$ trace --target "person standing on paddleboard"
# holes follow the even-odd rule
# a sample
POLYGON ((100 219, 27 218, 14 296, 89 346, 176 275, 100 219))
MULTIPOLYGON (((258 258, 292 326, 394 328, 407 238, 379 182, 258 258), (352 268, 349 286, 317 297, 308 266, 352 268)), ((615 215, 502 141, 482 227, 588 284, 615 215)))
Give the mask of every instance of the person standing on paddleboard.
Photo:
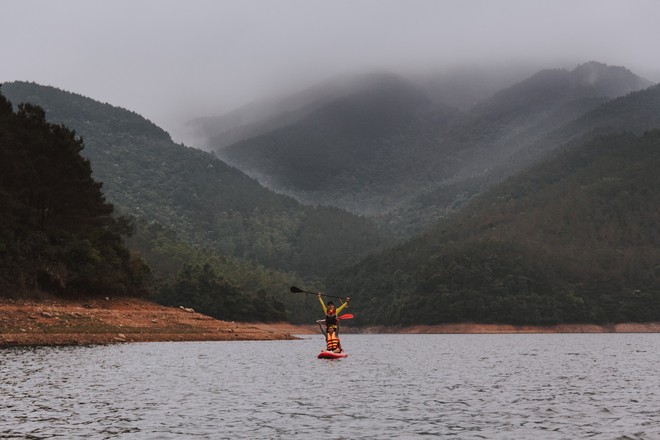
POLYGON ((327 351, 330 351, 338 353, 342 352, 341 344, 338 335, 338 314, 347 307, 350 301, 350 297, 338 308, 335 309, 334 303, 331 301, 326 304, 323 301, 321 293, 317 293, 317 296, 322 307, 325 317, 326 331, 325 333, 326 337, 327 351))

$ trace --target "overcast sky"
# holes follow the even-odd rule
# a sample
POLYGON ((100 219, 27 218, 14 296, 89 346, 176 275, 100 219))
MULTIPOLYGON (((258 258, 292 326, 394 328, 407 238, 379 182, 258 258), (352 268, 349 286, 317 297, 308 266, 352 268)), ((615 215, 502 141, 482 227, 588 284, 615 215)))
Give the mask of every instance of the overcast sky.
POLYGON ((0 81, 25 80, 55 86, 136 111, 176 135, 178 124, 194 117, 227 111, 251 100, 338 73, 376 68, 397 70, 404 67, 432 67, 498 61, 527 61, 546 67, 569 67, 590 60, 625 66, 654 81, 660 81, 660 0, 513 0, 235 0, 0 0, 4 44, 0 45, 0 81))

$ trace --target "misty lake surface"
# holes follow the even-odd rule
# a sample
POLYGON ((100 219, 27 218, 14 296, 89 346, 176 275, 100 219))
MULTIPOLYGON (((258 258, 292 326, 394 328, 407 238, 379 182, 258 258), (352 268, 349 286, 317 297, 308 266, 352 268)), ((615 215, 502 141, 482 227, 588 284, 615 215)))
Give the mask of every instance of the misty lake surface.
POLYGON ((172 439, 177 438, 232 439, 405 439, 409 438, 504 439, 660 439, 660 334, 433 335, 344 335, 341 340, 350 357, 339 360, 315 359, 323 343, 322 336, 306 336, 300 341, 255 342, 151 343, 106 346, 18 348, 0 350, 0 438, 172 439))

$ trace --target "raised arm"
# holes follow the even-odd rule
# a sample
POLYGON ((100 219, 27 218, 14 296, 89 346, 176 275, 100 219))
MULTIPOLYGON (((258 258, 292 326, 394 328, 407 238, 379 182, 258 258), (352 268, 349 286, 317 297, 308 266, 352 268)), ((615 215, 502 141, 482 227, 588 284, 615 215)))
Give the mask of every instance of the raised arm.
POLYGON ((322 307, 324 315, 325 314, 327 314, 327 309, 326 305, 321 296, 321 293, 317 293, 317 296, 322 307))
POLYGON ((340 312, 347 307, 350 301, 350 297, 346 299, 346 303, 345 301, 341 306, 336 309, 336 313, 338 316, 340 312))

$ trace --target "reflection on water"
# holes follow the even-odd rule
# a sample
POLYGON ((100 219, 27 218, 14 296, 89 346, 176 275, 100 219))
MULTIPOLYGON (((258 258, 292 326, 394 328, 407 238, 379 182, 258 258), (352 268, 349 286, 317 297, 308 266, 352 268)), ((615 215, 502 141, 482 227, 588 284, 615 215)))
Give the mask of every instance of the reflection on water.
POLYGON ((0 438, 100 438, 147 439, 199 438, 366 439, 443 437, 461 439, 563 439, 584 438, 607 439, 660 439, 660 381, 658 374, 660 335, 344 335, 342 341, 350 357, 335 361, 315 359, 323 343, 320 336, 298 341, 250 342, 164 343, 86 347, 1 349, 0 353, 0 438))

